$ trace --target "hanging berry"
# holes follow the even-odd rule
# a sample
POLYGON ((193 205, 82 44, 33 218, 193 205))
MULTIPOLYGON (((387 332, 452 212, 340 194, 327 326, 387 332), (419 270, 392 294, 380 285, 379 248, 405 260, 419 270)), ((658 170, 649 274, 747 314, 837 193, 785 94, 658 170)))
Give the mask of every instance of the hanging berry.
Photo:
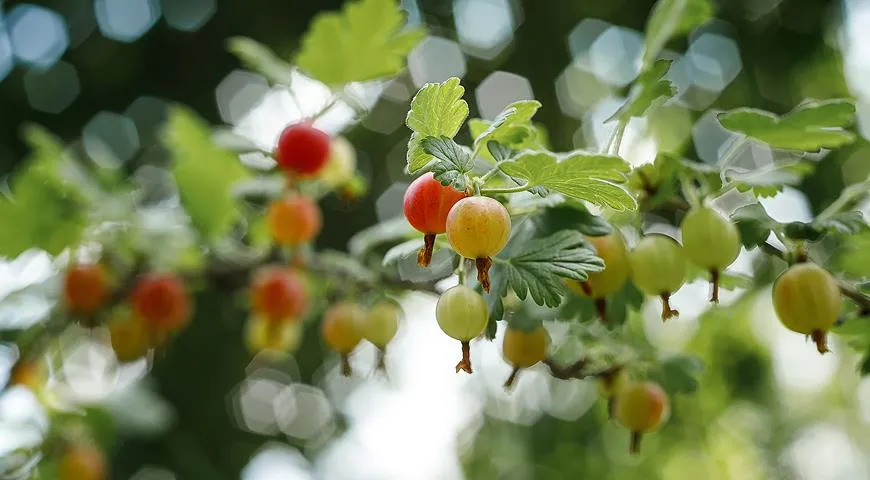
POLYGON ((254 314, 248 320, 246 326, 245 339, 248 349, 253 353, 268 353, 276 355, 282 355, 287 352, 294 352, 299 348, 304 331, 302 322, 285 322, 276 324, 266 316, 254 314))
POLYGON ((616 398, 615 411, 615 416, 620 423, 631 431, 630 453, 635 454, 639 452, 642 435, 656 430, 669 416, 670 408, 668 396, 658 384, 651 382, 633 382, 624 386, 619 392, 616 398))
POLYGON ((719 282, 721 273, 734 262, 740 252, 740 235, 735 225, 717 211, 709 207, 701 207, 694 209, 687 213, 681 224, 681 231, 683 247, 686 257, 692 262, 708 271, 711 276, 712 291, 711 302, 719 303, 719 282))
POLYGON ((448 240, 455 251, 465 258, 476 259, 477 277, 486 292, 490 290, 490 281, 489 272, 492 262, 491 258, 500 252, 507 244, 511 231, 511 219, 508 211, 501 203, 489 197, 475 196, 465 198, 456 203, 450 211, 447 218, 447 230, 448 240))
POLYGON ((600 320, 607 322, 606 307, 606 297, 619 291, 623 286, 629 277, 631 272, 628 250, 620 233, 615 231, 609 235, 597 237, 586 237, 595 250, 597 256, 604 260, 605 268, 599 272, 589 272, 587 281, 581 282, 573 280, 567 280, 568 285, 575 293, 593 298, 600 320))
POLYGON ((660 296, 663 305, 662 314, 663 321, 679 315, 679 311, 671 308, 669 300, 671 295, 679 289, 684 283, 686 268, 686 262, 681 246, 674 240, 667 236, 659 234, 651 234, 642 239, 629 255, 633 281, 641 291, 647 294, 660 296))
POLYGON ((57 472, 59 480, 103 480, 107 477, 105 456, 101 450, 94 445, 86 444, 69 445, 59 459, 57 472))
POLYGON ((324 314, 322 325, 322 335, 328 347, 341 355, 341 372, 344 377, 352 375, 352 369, 349 360, 349 356, 363 338, 363 330, 366 319, 366 312, 360 305, 347 301, 343 301, 330 306, 324 314))
POLYGON ((302 282, 290 268, 274 266, 266 266, 259 269, 254 275, 250 288, 251 307, 254 312, 275 323, 290 322, 296 321, 306 311, 308 302, 307 293, 302 282))
POLYGON ((364 333, 365 338, 378 348, 378 357, 376 369, 385 370, 385 354, 387 346, 395 336, 397 332, 402 312, 401 308, 395 303, 391 301, 381 301, 374 305, 369 311, 366 318, 364 333))
POLYGON ((448 214, 453 206, 460 200, 466 197, 466 193, 444 185, 437 181, 432 173, 427 173, 414 180, 405 192, 403 203, 404 214, 412 227, 424 234, 424 246, 418 254, 418 264, 422 266, 428 266, 431 261, 436 235, 445 233, 448 214))
POLYGON ((814 263, 800 263, 792 266, 777 278, 773 287, 773 302, 777 316, 785 327, 793 331, 810 336, 816 344, 819 353, 825 353, 829 351, 827 347, 827 331, 835 324, 841 310, 841 295, 836 280, 824 269, 814 263))
POLYGON ((135 361, 145 356, 152 346, 152 340, 147 327, 142 320, 134 316, 130 311, 125 315, 120 315, 108 323, 110 340, 110 344, 118 360, 123 363, 135 361))
POLYGON ((275 153, 276 160, 281 168, 290 173, 303 176, 317 174, 326 163, 330 154, 330 139, 329 135, 307 123, 300 123, 290 125, 284 129, 280 135, 275 153))
POLYGON ((445 291, 440 297, 436 306, 436 319, 441 329, 449 336, 461 342, 462 350, 462 358, 456 366, 456 373, 462 370, 470 374, 472 370, 470 354, 470 340, 482 334, 486 327, 488 319, 488 312, 486 304, 482 296, 472 289, 463 285, 457 285, 445 291))
POLYGON ((65 275, 63 288, 65 304, 72 314, 88 317, 96 313, 105 303, 109 294, 109 282, 108 273, 101 264, 77 264, 69 267, 65 275))
POLYGON ((548 333, 542 326, 538 326, 532 330, 527 331, 509 326, 505 332, 502 347, 503 358, 514 368, 504 384, 505 389, 511 388, 521 369, 529 368, 540 362, 545 361, 549 353, 550 339, 548 333))
POLYGON ((142 319, 152 332, 159 333, 177 330, 185 325, 189 320, 191 313, 191 301, 186 287, 182 280, 174 274, 168 273, 151 273, 140 277, 131 294, 132 307, 135 315, 142 319))
POLYGON ((271 202, 267 208, 266 217, 267 226, 273 240, 277 245, 286 246, 297 246, 311 242, 320 233, 322 226, 322 218, 319 206, 310 197, 300 194, 292 193, 282 198, 271 202))

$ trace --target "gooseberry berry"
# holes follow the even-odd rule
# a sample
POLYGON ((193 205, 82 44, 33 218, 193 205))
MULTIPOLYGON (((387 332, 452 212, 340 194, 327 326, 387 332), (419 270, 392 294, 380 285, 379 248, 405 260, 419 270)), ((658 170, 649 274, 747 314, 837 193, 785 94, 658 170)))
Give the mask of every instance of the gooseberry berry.
POLYGON ((693 209, 687 213, 681 224, 682 242, 685 255, 690 261, 710 272, 712 288, 711 302, 719 302, 719 280, 721 272, 735 261, 739 253, 740 247, 740 235, 735 225, 717 211, 709 207, 702 207, 693 209))
POLYGON ((250 288, 250 294, 252 310, 273 322, 291 322, 297 319, 307 308, 307 293, 303 284, 290 268, 273 266, 267 266, 259 269, 254 275, 250 288))
POLYGON ((330 154, 326 163, 317 174, 317 178, 322 182, 330 187, 335 188, 344 185, 350 181, 353 176, 356 166, 356 153, 352 144, 344 136, 339 136, 332 139, 330 146, 330 154))
POLYGON ((656 430, 668 417, 670 408, 668 396, 658 384, 651 382, 631 382, 624 386, 617 394, 615 408, 615 415, 619 422, 631 431, 630 453, 635 454, 639 452, 641 437, 644 433, 656 430))
POLYGON ((684 282, 686 263, 681 246, 670 237, 659 234, 653 234, 647 236, 639 242, 629 256, 633 280, 637 287, 646 294, 660 296, 663 304, 662 315, 663 320, 679 315, 679 311, 671 308, 669 297, 680 288, 684 282))
POLYGON ((37 391, 46 379, 44 369, 38 361, 23 359, 19 359, 11 368, 9 380, 9 385, 17 385, 25 387, 33 391, 37 391))
POLYGON ((157 331, 168 331, 175 330, 183 326, 189 319, 191 312, 191 301, 186 287, 181 279, 172 273, 151 273, 143 276, 139 279, 131 294, 132 304, 134 314, 143 320, 150 329, 157 331))
POLYGON ((64 278, 64 297, 67 308, 74 314, 85 316, 93 315, 104 305, 109 293, 109 282, 107 270, 101 264, 77 264, 69 267, 64 278))
POLYGON ((152 340, 150 337, 150 333, 142 320, 131 314, 112 319, 108 326, 111 346, 117 359, 121 362, 131 362, 139 359, 146 355, 152 346, 152 340))
POLYGON ((418 264, 422 266, 428 266, 431 261, 436 235, 445 233, 448 214, 453 206, 460 200, 466 197, 466 193, 457 190, 449 186, 445 186, 435 179, 433 173, 427 173, 414 180, 405 192, 403 203, 404 213, 409 223, 417 230, 424 234, 424 247, 418 252, 418 264))
POLYGON ((441 329, 449 336, 461 342, 462 350, 462 358, 456 366, 456 372, 463 370, 468 373, 472 373, 472 368, 470 354, 470 340, 482 334, 486 327, 488 319, 488 311, 486 303, 482 296, 474 290, 464 285, 457 285, 443 292, 436 305, 436 319, 441 329))
POLYGON ((621 365, 616 365, 598 375, 598 381, 599 389, 606 398, 608 415, 612 418, 616 396, 619 391, 627 384, 629 378, 625 368, 621 365))
POLYGON ((541 325, 527 332, 521 329, 510 327, 505 331, 502 346, 502 352, 504 359, 514 368, 504 384, 505 389, 510 389, 519 373, 520 369, 529 368, 542 361, 546 360, 549 351, 550 339, 546 330, 541 325))
POLYGON ((630 274, 629 253, 620 232, 615 231, 609 235, 596 237, 585 237, 595 249, 596 255, 604 260, 605 268, 599 272, 589 272, 587 281, 566 280, 567 284, 571 290, 580 295, 588 296, 594 299, 599 318, 603 321, 607 322, 605 297, 614 294, 622 288, 630 274))
POLYGON ((511 220, 507 209, 498 201, 489 197, 475 196, 465 198, 457 202, 450 210, 446 223, 448 240, 455 251, 463 257, 475 259, 477 270, 477 278, 487 293, 490 289, 489 269, 492 263, 491 257, 499 253, 506 245, 509 239, 511 230, 511 220))
POLYGON ((303 331, 302 322, 287 322, 276 324, 266 316, 254 314, 249 319, 246 325, 246 345, 252 353, 266 352, 276 355, 296 351, 301 343, 303 331))
POLYGON ((266 217, 267 226, 274 242, 279 245, 294 246, 310 242, 319 234, 322 227, 322 218, 320 208, 310 197, 299 194, 290 194, 282 198, 271 202, 267 208, 266 217))
POLYGON ((349 356, 362 339, 366 317, 366 312, 360 305, 347 301, 343 301, 330 306, 324 314, 322 325, 322 335, 327 346, 341 355, 341 374, 349 377, 352 373, 349 356))
POLYGON ((386 347, 396 335, 402 313, 401 308, 395 303, 391 301, 381 301, 374 305, 369 311, 367 315, 364 327, 364 337, 378 348, 377 370, 385 370, 385 355, 386 347))
POLYGON ((773 302, 776 313, 782 324, 790 330, 810 336, 816 344, 819 353, 827 353, 827 331, 835 324, 841 309, 841 295, 836 281, 831 274, 821 267, 812 263, 800 263, 792 266, 777 278, 773 286, 773 302))
POLYGON ((300 175, 309 175, 316 174, 326 163, 330 154, 330 139, 329 135, 307 123, 298 123, 290 125, 284 129, 280 135, 275 153, 276 160, 281 168, 288 172, 300 175))
POLYGON ((59 460, 58 465, 58 478, 61 480, 102 480, 106 478, 106 464, 105 457, 102 451, 95 446, 88 444, 79 444, 68 446, 59 460))

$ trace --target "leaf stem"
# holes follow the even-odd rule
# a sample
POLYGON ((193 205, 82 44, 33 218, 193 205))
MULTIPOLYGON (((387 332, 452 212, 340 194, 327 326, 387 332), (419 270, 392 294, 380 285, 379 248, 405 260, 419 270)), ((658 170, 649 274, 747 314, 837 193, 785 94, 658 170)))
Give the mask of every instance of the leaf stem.
POLYGON ((496 188, 480 189, 481 194, 506 194, 522 192, 526 191, 530 189, 534 186, 530 183, 526 183, 526 184, 515 187, 496 188))
POLYGON ((619 120, 617 125, 612 134, 605 148, 603 153, 608 154, 613 150, 613 154, 618 156, 621 145, 623 138, 625 132, 627 127, 627 123, 623 120, 619 120))

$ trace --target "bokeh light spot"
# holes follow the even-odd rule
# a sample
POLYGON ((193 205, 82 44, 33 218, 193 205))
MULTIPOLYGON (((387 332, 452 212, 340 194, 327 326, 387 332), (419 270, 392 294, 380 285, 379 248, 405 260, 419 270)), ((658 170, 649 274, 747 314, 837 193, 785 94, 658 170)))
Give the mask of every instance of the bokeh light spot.
POLYGON ((457 43, 442 37, 430 36, 423 41, 413 50, 408 59, 408 67, 413 82, 416 87, 420 87, 426 83, 443 81, 450 77, 457 77, 462 78, 466 72, 466 64, 465 57, 457 43))
POLYGON ((168 25, 172 28, 183 31, 194 31, 198 30, 207 23, 216 11, 217 6, 215 0, 162 0, 161 2, 163 15, 168 25))
POLYGON ((589 58, 591 70, 595 73, 598 78, 606 83, 617 86, 625 86, 636 77, 640 70, 643 47, 643 38, 641 34, 633 30, 621 27, 612 26, 603 32, 592 44, 589 51, 589 58))
POLYGON ((138 133, 134 122, 128 117, 114 113, 104 111, 97 114, 87 123, 83 130, 83 142, 86 153, 97 163, 108 167, 126 162, 132 158, 138 150, 140 145, 138 133))
POLYGON ((268 83, 262 76, 243 70, 234 70, 223 79, 217 87, 215 92, 218 108, 222 119, 227 123, 234 124, 242 120, 260 101, 269 91, 268 83))
POLYGON ((45 71, 35 70, 28 71, 24 77, 24 88, 29 102, 34 109, 53 114, 61 113, 73 102, 80 92, 80 84, 76 70, 71 64, 61 61, 45 71))
POLYGON ((515 22, 510 3, 506 0, 456 0, 454 4, 454 16, 458 35, 461 43, 470 54, 485 59, 491 59, 498 55, 511 41, 515 27, 515 22))
POLYGON ((498 115, 504 107, 513 102, 521 100, 530 100, 534 98, 530 81, 524 77, 513 73, 501 71, 496 71, 485 78, 480 84, 475 92, 478 107, 482 117, 491 119, 498 115))
POLYGON ((8 37, 4 31, 0 29, 0 83, 9 74, 14 66, 14 59, 12 47, 8 37))
POLYGON ((138 39, 152 28, 160 16, 160 7, 155 0, 95 0, 95 14, 100 31, 106 37, 121 42, 129 43, 138 39))
POLYGON ((40 68, 48 68, 57 62, 68 48, 69 41, 66 23, 60 15, 52 10, 43 7, 27 4, 23 4, 12 9, 6 20, 9 38, 14 54, 19 61, 40 68))

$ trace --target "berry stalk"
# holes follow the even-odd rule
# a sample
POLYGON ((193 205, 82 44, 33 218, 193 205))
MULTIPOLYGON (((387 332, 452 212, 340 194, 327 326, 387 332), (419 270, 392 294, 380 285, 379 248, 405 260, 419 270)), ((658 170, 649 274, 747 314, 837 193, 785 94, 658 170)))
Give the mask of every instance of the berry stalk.
POLYGON ((461 341, 462 354, 462 358, 456 366, 456 373, 459 373, 460 371, 464 371, 469 374, 473 373, 471 362, 470 353, 470 343, 467 341, 461 341))

